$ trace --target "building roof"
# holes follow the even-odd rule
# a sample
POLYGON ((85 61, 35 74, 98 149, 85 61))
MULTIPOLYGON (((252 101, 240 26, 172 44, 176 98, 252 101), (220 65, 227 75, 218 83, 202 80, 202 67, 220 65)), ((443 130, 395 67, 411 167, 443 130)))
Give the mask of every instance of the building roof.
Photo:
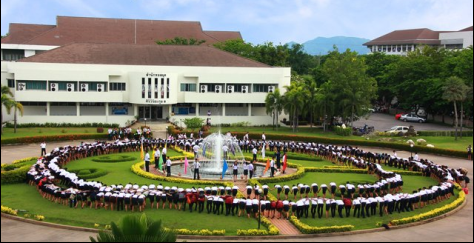
POLYGON ((73 43, 106 43, 152 45, 157 41, 163 41, 169 39, 174 39, 175 37, 190 38, 201 40, 205 40, 208 45, 236 38, 242 39, 240 32, 203 31, 202 27, 200 22, 174 21, 145 20, 125 19, 90 18, 80 17, 69 17, 57 16, 57 26, 44 25, 40 28, 41 25, 17 24, 10 24, 10 38, 3 38, 1 44, 20 44, 61 46, 73 43))
POLYGON ((365 46, 382 45, 387 45, 408 44, 417 44, 436 45, 440 45, 439 34, 442 33, 446 33, 446 31, 435 31, 425 28, 423 29, 399 30, 395 31, 373 40, 364 44, 365 46))
POLYGON ((18 61, 18 62, 39 63, 85 64, 135 65, 168 66, 190 66, 213 67, 271 67, 265 64, 241 57, 212 47, 204 46, 188 46, 150 45, 110 44, 75 43, 61 47, 33 56, 18 61))
POLYGON ((473 26, 460 30, 460 32, 469 31, 473 31, 473 26))

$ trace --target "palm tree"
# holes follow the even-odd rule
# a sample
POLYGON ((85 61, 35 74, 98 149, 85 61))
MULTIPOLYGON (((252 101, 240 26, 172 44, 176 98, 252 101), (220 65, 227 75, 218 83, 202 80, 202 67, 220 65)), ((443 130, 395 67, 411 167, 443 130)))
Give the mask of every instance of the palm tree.
POLYGON ((298 118, 302 111, 306 100, 309 95, 302 82, 295 81, 297 82, 292 82, 290 86, 286 86, 287 91, 284 97, 283 107, 286 112, 289 113, 293 120, 293 132, 297 132, 297 129, 299 120, 298 118))
POLYGON ((2 105, 1 124, 2 125, 1 132, 2 136, 3 134, 3 109, 4 107, 8 115, 9 114, 10 114, 12 106, 12 100, 13 94, 10 89, 10 88, 6 86, 2 86, 1 89, 1 99, 2 105))
POLYGON ((455 139, 457 142, 458 138, 458 130, 459 120, 457 104, 459 102, 461 102, 467 99, 468 87, 462 79, 458 77, 451 77, 446 80, 446 84, 443 88, 443 99, 453 103, 454 104, 455 120, 455 139))
POLYGON ((327 118, 332 116, 334 113, 335 108, 334 95, 331 91, 331 82, 329 81, 321 86, 320 92, 317 94, 316 98, 318 105, 319 103, 319 108, 318 113, 323 117, 324 121, 323 128, 325 132, 326 130, 327 118))
POLYGON ((25 115, 24 114, 24 108, 22 104, 20 102, 12 101, 11 108, 15 109, 14 110, 14 133, 18 132, 17 131, 17 111, 19 111, 21 116, 25 115))
POLYGON ((464 120, 464 102, 468 101, 472 102, 473 98, 473 88, 472 86, 470 87, 467 86, 466 95, 464 99, 461 103, 461 131, 460 135, 461 139, 463 138, 463 134, 464 120))
POLYGON ((308 93, 308 98, 306 101, 306 106, 304 107, 307 107, 310 114, 310 124, 311 128, 313 127, 314 115, 315 114, 318 107, 318 103, 317 96, 320 91, 316 82, 312 79, 307 78, 309 79, 305 79, 305 88, 307 89, 308 93))
POLYGON ((127 216, 122 219, 119 226, 112 221, 111 228, 112 228, 111 232, 106 232, 104 231, 100 232, 96 239, 90 237, 91 242, 176 242, 176 234, 164 228, 161 221, 153 221, 147 218, 148 217, 144 214, 140 216, 127 216))
POLYGON ((283 110, 282 97, 279 89, 276 89, 275 91, 268 94, 265 101, 266 107, 266 112, 267 114, 271 114, 273 118, 273 122, 274 128, 275 130, 275 123, 278 130, 279 118, 279 116, 283 110))

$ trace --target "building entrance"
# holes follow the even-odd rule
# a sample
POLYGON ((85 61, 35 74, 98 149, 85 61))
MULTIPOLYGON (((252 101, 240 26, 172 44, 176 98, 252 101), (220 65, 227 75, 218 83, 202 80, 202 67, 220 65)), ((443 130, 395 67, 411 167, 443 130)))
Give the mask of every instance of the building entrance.
POLYGON ((140 106, 139 109, 139 115, 140 119, 146 119, 144 118, 151 120, 159 120, 163 119, 163 107, 161 106, 140 106))

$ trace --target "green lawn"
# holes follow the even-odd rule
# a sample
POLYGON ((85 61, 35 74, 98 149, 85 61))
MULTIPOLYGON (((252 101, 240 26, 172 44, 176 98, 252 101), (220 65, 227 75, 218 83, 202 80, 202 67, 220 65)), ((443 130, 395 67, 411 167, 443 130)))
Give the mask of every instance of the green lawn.
MULTIPOLYGON (((311 216, 307 219, 301 219, 302 222, 311 226, 320 227, 329 226, 355 225, 355 230, 371 229, 376 228, 378 223, 382 222, 387 224, 394 219, 400 219, 417 215, 443 206, 453 202, 458 197, 452 197, 451 199, 435 205, 431 205, 415 212, 397 214, 398 212, 391 215, 382 217, 378 216, 364 219, 359 219, 351 217, 349 218, 338 218, 340 217, 325 219, 312 219, 311 216)), ((338 173, 306 173, 304 177, 298 180, 290 181, 281 183, 269 184, 270 188, 273 188, 276 184, 292 186, 300 183, 310 185, 313 183, 318 183, 318 185, 327 184, 329 187, 329 183, 334 182, 338 185, 345 184, 349 182, 357 186, 360 183, 369 183, 373 184, 377 179, 371 175, 338 173)), ((418 176, 403 176, 404 184, 404 192, 410 193, 414 190, 418 190, 420 188, 432 186, 438 184, 434 179, 418 176)), ((340 198, 340 193, 337 193, 336 197, 340 198)), ((331 193, 327 192, 327 197, 329 197, 331 193)), ((322 192, 318 195, 322 198, 322 192)), ((291 195, 290 200, 295 199, 291 195)))
MULTIPOLYGON (((96 128, 69 128, 18 128, 15 134, 13 128, 4 128, 4 132, 1 136, 2 139, 11 138, 29 137, 42 136, 66 135, 79 134, 98 134, 96 128)), ((107 128, 105 131, 106 132, 107 128)))
MULTIPOLYGON (((118 222, 123 216, 133 214, 130 212, 123 212, 88 209, 72 209, 68 207, 52 203, 42 198, 35 188, 24 184, 16 184, 14 185, 1 186, 2 191, 1 196, 2 205, 15 209, 22 210, 26 210, 28 214, 43 215, 46 222, 83 227, 94 228, 94 224, 100 224, 102 229, 112 222, 118 222)), ((236 235, 238 229, 257 229, 257 221, 253 219, 220 216, 196 213, 182 212, 167 209, 163 210, 152 210, 148 208, 145 212, 147 216, 155 220, 163 220, 164 225, 169 228, 199 230, 203 229, 220 230, 226 230, 226 235, 236 235)))
MULTIPOLYGON (((360 230, 378 228, 377 223, 387 224, 393 220, 398 219, 415 216, 444 206, 453 202, 458 198, 455 196, 450 199, 434 205, 430 205, 422 209, 418 209, 413 212, 407 212, 399 214, 400 213, 396 212, 391 215, 385 215, 381 218, 378 214, 369 218, 353 218, 353 211, 351 211, 352 215, 348 218, 340 218, 337 215, 335 218, 331 218, 331 214, 329 219, 325 218, 319 219, 318 218, 314 219, 310 218, 307 219, 303 218, 301 220, 302 222, 311 226, 320 227, 327 227, 336 226, 351 225, 355 226, 354 230, 360 230)), ((343 215, 345 217, 345 209, 343 215)), ((377 207, 377 214, 379 211, 377 207)), ((325 217, 325 211, 323 216, 325 217)))

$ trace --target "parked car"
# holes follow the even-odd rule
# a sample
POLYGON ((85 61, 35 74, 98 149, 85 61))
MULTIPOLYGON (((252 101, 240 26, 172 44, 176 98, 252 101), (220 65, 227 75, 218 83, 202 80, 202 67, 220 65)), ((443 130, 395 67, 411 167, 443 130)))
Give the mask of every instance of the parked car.
POLYGON ((412 122, 425 123, 426 121, 426 119, 413 114, 406 114, 408 115, 404 115, 399 119, 405 122, 412 122))
POLYGON ((402 113, 399 114, 396 114, 395 118, 396 120, 400 120, 402 116, 406 115, 402 113))
POLYGON ((393 127, 388 131, 385 132, 387 133, 400 135, 404 134, 403 135, 407 133, 409 131, 409 127, 405 126, 397 126, 393 127))

